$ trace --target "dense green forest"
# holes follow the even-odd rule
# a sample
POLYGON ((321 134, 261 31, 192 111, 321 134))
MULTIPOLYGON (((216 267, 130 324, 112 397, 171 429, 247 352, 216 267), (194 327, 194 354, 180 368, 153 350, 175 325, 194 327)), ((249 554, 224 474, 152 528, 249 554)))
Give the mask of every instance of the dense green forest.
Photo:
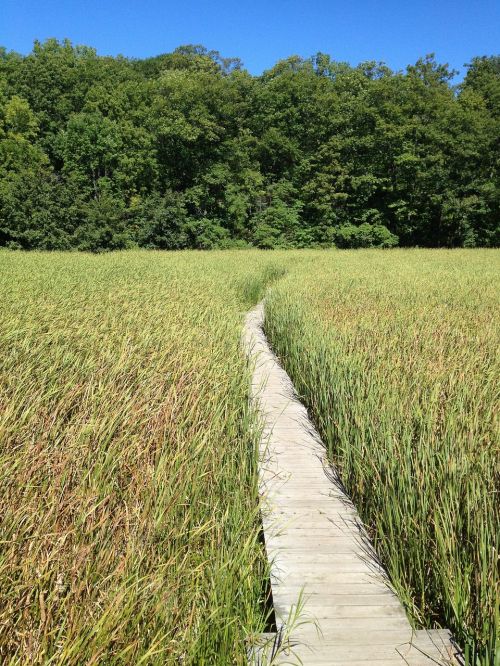
POLYGON ((142 60, 98 56, 93 48, 50 40, 36 44, 27 57, 0 48, 0 245, 15 248, 103 250, 137 246, 168 249, 255 246, 264 248, 319 246, 496 246, 500 240, 500 56, 473 58, 461 85, 452 86, 454 73, 428 56, 399 73, 372 61, 353 67, 320 53, 306 60, 293 56, 257 77, 249 74, 238 59, 227 59, 200 46, 179 47, 172 53, 142 60))

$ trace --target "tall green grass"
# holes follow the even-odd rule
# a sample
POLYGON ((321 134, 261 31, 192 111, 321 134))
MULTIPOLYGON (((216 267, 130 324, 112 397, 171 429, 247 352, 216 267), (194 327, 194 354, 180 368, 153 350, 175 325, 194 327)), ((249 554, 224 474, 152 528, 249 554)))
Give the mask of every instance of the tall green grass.
POLYGON ((4 664, 246 664, 246 638, 264 629, 266 612, 262 602, 267 566, 259 541, 256 447, 250 427, 253 417, 247 409, 248 372, 240 347, 242 313, 281 270, 277 257, 256 252, 214 253, 160 253, 132 252, 103 256, 0 252, 0 661, 4 664))
POLYGON ((342 479, 367 525, 397 590, 418 626, 449 626, 461 644, 469 664, 495 664, 498 657, 499 460, 498 400, 499 372, 499 284, 500 254, 495 251, 399 251, 317 252, 273 288, 266 301, 265 330, 308 407, 342 475, 342 479))

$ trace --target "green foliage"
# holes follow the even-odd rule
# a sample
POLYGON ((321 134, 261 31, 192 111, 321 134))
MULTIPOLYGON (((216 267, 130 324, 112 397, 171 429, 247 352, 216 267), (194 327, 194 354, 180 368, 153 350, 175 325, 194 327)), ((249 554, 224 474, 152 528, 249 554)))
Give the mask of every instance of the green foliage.
POLYGON ((395 247, 398 243, 398 237, 393 234, 384 226, 380 224, 370 224, 366 222, 358 226, 351 224, 343 225, 333 230, 333 241, 336 246, 340 248, 368 248, 372 247, 381 248, 395 247))
POLYGON ((308 244, 304 238, 305 234, 300 221, 301 202, 297 200, 295 191, 288 181, 283 180, 268 188, 267 196, 260 201, 260 210, 253 216, 251 223, 254 228, 252 240, 255 246, 265 249, 287 248, 294 247, 302 247, 308 244))
POLYGON ((75 240, 79 249, 94 252, 101 252, 109 249, 113 250, 130 248, 133 244, 133 239, 127 227, 122 202, 114 197, 110 193, 104 192, 97 198, 92 199, 84 206, 84 222, 75 230, 75 240))
POLYGON ((174 192, 166 192, 163 198, 156 193, 142 200, 136 200, 129 211, 131 216, 131 224, 135 232, 134 236, 138 245, 149 248, 174 250, 189 247, 190 241, 188 230, 188 215, 183 197, 179 194, 174 192))
POLYGON ((474 58, 460 87, 451 87, 452 72, 428 55, 402 73, 395 73, 381 63, 368 62, 352 67, 319 53, 307 60, 294 56, 282 61, 259 77, 251 77, 238 61, 197 45, 181 46, 173 52, 142 61, 98 56, 94 49, 52 39, 38 43, 26 57, 0 49, 0 222, 2 245, 111 249, 135 243, 145 247, 206 248, 251 244, 264 248, 297 247, 333 244, 343 247, 386 246, 397 236, 401 245, 444 246, 494 246, 499 244, 500 192, 500 57, 474 58), (380 238, 379 227, 385 227, 390 234, 380 238), (377 228, 369 232, 364 224, 377 228))

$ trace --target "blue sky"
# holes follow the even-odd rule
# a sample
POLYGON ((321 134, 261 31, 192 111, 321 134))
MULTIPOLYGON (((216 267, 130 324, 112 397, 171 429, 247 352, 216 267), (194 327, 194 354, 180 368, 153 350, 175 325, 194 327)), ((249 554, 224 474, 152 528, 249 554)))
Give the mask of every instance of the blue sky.
POLYGON ((438 60, 460 70, 474 55, 490 55, 500 53, 500 0, 386 0, 342 0, 257 0, 223 1, 179 0, 175 2, 155 0, 0 0, 0 45, 24 53, 30 52, 34 38, 42 40, 48 37, 69 38, 74 42, 96 47, 100 54, 122 54, 133 57, 144 57, 170 51, 180 44, 200 43, 227 56, 238 56, 252 73, 259 74, 280 59, 293 54, 308 56, 320 51, 328 53, 336 60, 345 60, 355 64, 364 60, 382 60, 395 69, 401 69, 426 53, 435 52, 438 60))

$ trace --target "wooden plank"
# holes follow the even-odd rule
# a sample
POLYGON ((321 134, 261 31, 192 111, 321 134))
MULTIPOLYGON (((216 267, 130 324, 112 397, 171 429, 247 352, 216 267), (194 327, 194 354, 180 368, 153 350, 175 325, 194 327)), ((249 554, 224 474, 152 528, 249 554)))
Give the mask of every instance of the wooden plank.
MULTIPOLYGON (((404 612, 398 599, 393 594, 388 592, 366 595, 360 593, 358 594, 324 595, 322 590, 320 593, 308 592, 304 593, 305 609, 320 607, 325 608, 335 608, 340 607, 355 606, 359 608, 363 607, 366 614, 370 614, 373 607, 379 608, 389 606, 393 606, 404 612)), ((280 608, 281 616, 285 616, 285 608, 289 611, 291 606, 297 604, 301 590, 296 589, 286 592, 282 591, 274 600, 276 608, 280 608)))
MULTIPOLYGON (((407 619, 402 607, 397 603, 382 605, 373 604, 369 605, 361 602, 361 605, 329 605, 327 606, 315 605, 311 598, 307 598, 305 604, 305 614, 321 620, 346 619, 354 623, 359 619, 368 619, 375 622, 385 622, 387 618, 403 618, 406 623, 407 619)), ((281 606, 279 603, 275 602, 275 612, 280 617, 286 617, 289 608, 289 604, 281 606)), ((357 600, 361 598, 356 597, 357 600)))
MULTIPOLYGON (((343 584, 337 581, 330 584, 323 582, 313 582, 309 583, 305 581, 301 584, 287 584, 286 581, 282 583, 276 577, 273 581, 273 597, 279 602, 282 596, 286 598, 295 597, 297 600, 302 592, 307 595, 313 594, 334 599, 337 603, 341 602, 343 595, 358 595, 364 597, 371 595, 379 597, 382 593, 383 588, 373 583, 351 583, 343 584)), ((394 594, 388 589, 386 593, 388 595, 394 594)))
MULTIPOLYGON (((446 663, 444 655, 431 644, 420 648, 410 644, 390 645, 353 645, 349 646, 323 643, 316 645, 301 643, 303 644, 293 646, 293 656, 299 657, 305 666, 319 663, 324 664, 332 664, 334 658, 338 664, 349 664, 354 661, 361 661, 370 664, 375 661, 396 660, 401 665, 410 663, 428 666, 446 663)), ((293 662, 278 659, 277 663, 298 663, 297 661, 293 662)))

